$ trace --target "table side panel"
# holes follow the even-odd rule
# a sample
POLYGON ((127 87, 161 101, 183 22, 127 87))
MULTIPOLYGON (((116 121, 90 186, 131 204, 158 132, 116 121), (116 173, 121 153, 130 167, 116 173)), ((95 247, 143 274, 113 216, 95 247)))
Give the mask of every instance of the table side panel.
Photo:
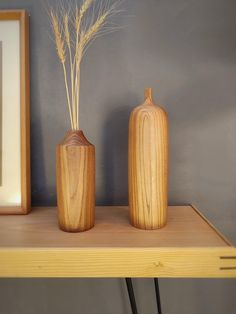
POLYGON ((110 248, 70 249, 0 249, 0 277, 50 277, 54 278, 59 277, 141 277, 200 278, 236 278, 236 249, 232 247, 226 248, 168 248, 148 249, 144 248, 134 249, 121 248, 117 249, 110 248))

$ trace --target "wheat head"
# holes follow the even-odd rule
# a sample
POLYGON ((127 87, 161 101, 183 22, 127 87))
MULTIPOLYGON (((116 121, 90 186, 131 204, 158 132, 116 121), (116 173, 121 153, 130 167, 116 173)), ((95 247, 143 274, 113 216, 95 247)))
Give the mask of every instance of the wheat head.
POLYGON ((63 40, 61 31, 59 25, 58 17, 51 9, 50 14, 51 20, 53 29, 54 31, 56 46, 57 53, 60 60, 62 64, 64 64, 66 60, 64 44, 64 40, 63 40))
MULTIPOLYGON (((106 23, 107 19, 115 14, 116 14, 116 5, 110 5, 109 0, 82 0, 82 4, 79 6, 75 5, 73 12, 70 6, 67 11, 63 6, 58 12, 51 9, 49 13, 55 39, 56 50, 60 61, 62 64, 66 91, 67 101, 71 125, 72 130, 79 130, 79 120, 80 86, 81 61, 88 48, 90 43, 100 35, 102 35, 107 32, 109 28, 106 23), (105 24, 107 26, 103 31, 101 30, 105 24), (91 6, 92 8, 91 14, 88 13, 91 6), (68 58, 66 58, 66 53, 68 53, 68 58), (96 6, 99 1, 100 3, 96 6)), ((113 0, 118 4, 119 0, 113 0)))

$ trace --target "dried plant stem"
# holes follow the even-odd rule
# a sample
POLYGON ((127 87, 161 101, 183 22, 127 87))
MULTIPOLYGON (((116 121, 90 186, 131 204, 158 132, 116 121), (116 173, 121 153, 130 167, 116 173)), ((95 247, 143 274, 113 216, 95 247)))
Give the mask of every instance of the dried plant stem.
POLYGON ((77 9, 76 16, 75 24, 76 30, 76 42, 75 61, 76 74, 75 77, 75 85, 76 93, 75 98, 76 118, 77 127, 79 130, 79 110, 80 92, 80 83, 78 75, 80 75, 80 66, 78 60, 81 48, 80 41, 80 34, 81 24, 81 20, 85 11, 86 7, 83 6, 89 1, 86 1, 79 11, 77 9))
MULTIPOLYGON (((74 11, 69 6, 68 10, 62 7, 57 13, 52 8, 49 12, 55 39, 57 54, 62 65, 63 71, 67 102, 71 127, 72 130, 79 130, 80 126, 79 116, 80 106, 80 93, 81 71, 81 61, 90 43, 100 35, 110 31, 107 27, 102 32, 101 29, 106 23, 108 17, 114 15, 115 11, 115 5, 110 5, 110 0, 82 0, 82 4, 79 8, 76 4, 74 11), (87 14, 89 10, 91 10, 91 14, 87 14)), ((119 0, 113 0, 118 2, 119 0)))
POLYGON ((71 106, 70 99, 68 84, 67 75, 66 70, 64 62, 62 65, 63 67, 64 77, 65 85, 66 89, 67 101, 69 112, 70 119, 72 130, 76 129, 75 128, 72 116, 71 106))
MULTIPOLYGON (((73 104, 75 100, 74 99, 74 88, 75 90, 74 83, 74 72, 72 58, 71 49, 69 49, 70 66, 71 78, 71 96, 72 104, 72 108, 74 108, 74 105, 73 104)), ((74 125, 75 127, 76 129, 76 125, 74 125)))
MULTIPOLYGON (((69 26, 69 21, 68 14, 66 14, 64 18, 64 22, 65 36, 68 49, 69 53, 70 75, 71 74, 70 80, 71 86, 71 104, 72 110, 73 112, 72 117, 74 128, 76 128, 76 124, 73 118, 75 116, 74 109, 74 104, 73 106, 74 100, 74 74, 73 63, 71 47, 70 39, 69 26)), ((67 89, 69 93, 68 86, 67 88, 67 89)))
POLYGON ((79 129, 79 111, 80 99, 79 95, 80 97, 79 93, 80 89, 80 67, 77 72, 77 95, 76 110, 76 116, 77 126, 79 129))

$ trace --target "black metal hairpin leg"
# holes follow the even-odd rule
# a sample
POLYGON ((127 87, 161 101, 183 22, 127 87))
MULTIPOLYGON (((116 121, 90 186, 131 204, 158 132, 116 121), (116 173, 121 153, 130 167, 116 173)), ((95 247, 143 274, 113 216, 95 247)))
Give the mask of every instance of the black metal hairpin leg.
POLYGON ((128 292, 130 303, 132 311, 132 314, 138 314, 136 302, 134 292, 132 283, 132 279, 130 278, 125 278, 128 292))
POLYGON ((158 314, 162 314, 161 305, 160 295, 159 286, 158 278, 154 278, 155 289, 156 297, 157 306, 158 314))

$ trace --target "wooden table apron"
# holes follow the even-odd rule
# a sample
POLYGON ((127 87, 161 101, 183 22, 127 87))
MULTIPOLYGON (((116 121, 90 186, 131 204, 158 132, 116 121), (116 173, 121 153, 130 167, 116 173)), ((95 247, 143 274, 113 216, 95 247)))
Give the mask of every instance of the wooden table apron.
POLYGON ((53 249, 20 249, 0 249, 0 276, 3 277, 162 277, 219 278, 229 278, 236 277, 236 259, 229 259, 227 257, 236 256, 236 250, 232 248, 164 248, 152 249, 144 248, 136 249, 130 248, 108 249, 100 248, 88 249, 84 248, 76 249, 57 248, 53 249))

